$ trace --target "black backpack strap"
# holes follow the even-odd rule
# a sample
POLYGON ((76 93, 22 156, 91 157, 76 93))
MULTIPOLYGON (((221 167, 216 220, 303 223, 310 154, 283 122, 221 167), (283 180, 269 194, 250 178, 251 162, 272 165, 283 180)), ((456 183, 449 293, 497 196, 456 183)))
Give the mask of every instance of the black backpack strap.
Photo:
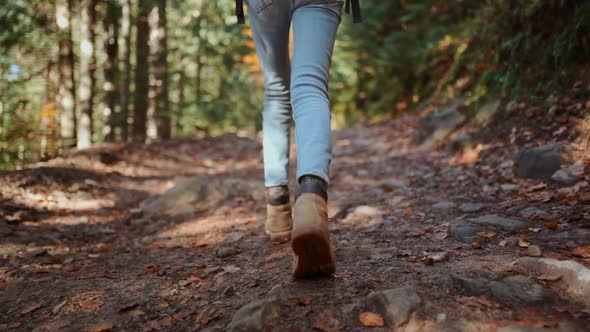
POLYGON ((348 14, 350 14, 350 10, 351 4, 352 2, 352 9, 353 21, 354 23, 358 23, 362 21, 361 11, 360 6, 360 1, 358 0, 346 0, 345 11, 348 14))
POLYGON ((239 24, 245 24, 245 20, 243 4, 243 0, 235 0, 236 4, 236 9, 235 13, 237 17, 238 23, 239 24))

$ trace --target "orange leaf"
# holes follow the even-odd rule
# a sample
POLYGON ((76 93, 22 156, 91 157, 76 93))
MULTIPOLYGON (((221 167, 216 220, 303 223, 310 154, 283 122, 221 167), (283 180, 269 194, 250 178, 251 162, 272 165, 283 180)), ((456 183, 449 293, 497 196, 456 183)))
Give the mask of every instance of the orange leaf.
POLYGON ((306 296, 297 296, 292 298, 292 300, 296 305, 305 306, 306 306, 312 303, 312 297, 308 295, 304 295, 306 296))
POLYGON ((483 232, 478 232, 477 235, 479 235, 479 236, 487 239, 491 239, 495 237, 496 235, 495 233, 491 232, 485 232, 481 231, 483 232))
POLYGON ((92 310, 95 310, 102 306, 104 303, 103 301, 99 300, 95 300, 89 299, 91 300, 83 300, 78 303, 81 308, 92 310))
POLYGON ((384 320, 382 316, 381 315, 369 312, 363 312, 365 313, 361 313, 359 319, 363 326, 370 327, 377 327, 384 326, 384 320))
POLYGON ((150 271, 150 272, 155 273, 159 272, 161 269, 162 268, 158 265, 149 264, 151 265, 146 265, 145 268, 150 271))
POLYGON ((574 254, 576 256, 584 258, 590 258, 590 247, 579 247, 575 249, 574 254))
POLYGON ((473 241, 475 242, 471 242, 473 243, 471 244, 474 249, 481 249, 482 247, 482 245, 480 241, 473 241))
POLYGON ((407 208, 403 210, 403 212, 405 215, 409 215, 413 214, 413 209, 411 208, 407 208))
POLYGON ((42 304, 36 303, 31 305, 30 305, 22 309, 20 313, 22 314, 26 314, 34 311, 40 308, 41 308, 42 304))
POLYGON ((518 246, 524 248, 526 248, 530 246, 531 244, 527 236, 523 235, 519 237, 518 242, 518 246))
POLYGON ((546 223, 546 228, 550 230, 556 230, 558 227, 558 223, 554 221, 553 221, 546 223))

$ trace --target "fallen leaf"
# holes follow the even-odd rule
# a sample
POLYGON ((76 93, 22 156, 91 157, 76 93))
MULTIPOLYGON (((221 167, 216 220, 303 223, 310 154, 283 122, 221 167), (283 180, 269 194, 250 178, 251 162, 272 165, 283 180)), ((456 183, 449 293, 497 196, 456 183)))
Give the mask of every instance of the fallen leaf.
POLYGON ((546 223, 546 228, 550 230, 556 230, 558 227, 558 223, 554 221, 553 221, 546 223))
POLYGON ((274 269, 279 267, 279 264, 276 262, 272 262, 265 264, 262 268, 266 270, 274 269))
POLYGON ((535 233, 537 233, 543 229, 544 228, 529 228, 529 230, 535 233))
POLYGON ((481 237, 488 239, 492 239, 492 238, 496 237, 496 234, 492 232, 486 232, 482 231, 482 232, 475 233, 481 237))
POLYGON ((161 270, 161 266, 157 265, 149 264, 150 265, 145 265, 145 268, 151 272, 153 273, 157 273, 161 270))
POLYGON ((524 248, 528 248, 531 244, 527 236, 523 235, 521 235, 518 240, 518 246, 524 248))
POLYGON ((91 300, 83 300, 78 303, 80 307, 84 309, 95 310, 104 305, 104 302, 100 300, 95 300, 89 299, 91 300))
POLYGON ((499 243, 499 244, 501 247, 505 247, 507 244, 508 243, 507 240, 501 240, 499 243))
POLYGON ((412 215, 413 213, 413 209, 411 208, 407 208, 403 210, 403 213, 406 215, 412 215))
POLYGON ((406 237, 420 237, 426 234, 426 231, 424 229, 420 229, 420 230, 413 231, 406 233, 406 237))
POLYGON ((557 281, 563 278, 563 276, 561 275, 550 275, 544 274, 537 277, 538 280, 546 281, 549 281, 554 282, 552 281, 557 281))
POLYGON ((469 297, 461 296, 457 298, 457 302, 467 306, 480 307, 496 308, 500 307, 500 304, 484 298, 474 297, 469 297))
POLYGON ((223 268, 224 271, 231 274, 234 273, 235 273, 241 270, 242 269, 238 267, 233 265, 228 265, 223 268))
POLYGON ((444 232, 437 232, 436 234, 435 232, 434 238, 438 240, 442 240, 448 237, 448 233, 444 232))
POLYGON ((64 301, 58 304, 52 309, 52 313, 53 315, 57 315, 61 310, 65 304, 69 301, 65 300, 64 301))
POLYGON ((138 306, 138 303, 136 302, 132 302, 118 308, 117 311, 121 313, 121 312, 125 312, 130 310, 133 309, 138 306))
POLYGON ((481 249, 482 247, 482 245, 480 241, 475 241, 471 243, 472 248, 477 249, 481 249))
POLYGON ((102 332, 112 330, 113 326, 113 324, 109 322, 103 322, 90 326, 83 331, 90 332, 102 332))
POLYGON ((20 322, 16 322, 9 324, 7 327, 10 329, 14 329, 19 327, 23 324, 20 322))
POLYGON ((328 332, 339 332, 342 328, 340 322, 336 319, 325 313, 320 313, 314 317, 312 324, 312 328, 317 329, 321 331, 328 332))
POLYGON ((576 256, 584 258, 590 258, 590 247, 577 247, 574 252, 573 254, 576 256))
POLYGON ((197 320, 201 325, 207 325, 210 321, 214 320, 219 319, 222 317, 221 313, 214 309, 205 309, 198 315, 197 320))
POLYGON ((312 297, 308 295, 304 295, 306 296, 297 296, 292 298, 292 301, 297 305, 302 306, 306 306, 312 303, 312 297))
POLYGON ((359 318, 362 325, 366 327, 377 327, 384 326, 384 320, 382 316, 378 314, 370 312, 364 312, 360 314, 359 318))
POLYGON ((42 304, 38 303, 34 303, 36 304, 32 304, 22 309, 20 313, 22 314, 26 314, 34 311, 42 307, 42 304))

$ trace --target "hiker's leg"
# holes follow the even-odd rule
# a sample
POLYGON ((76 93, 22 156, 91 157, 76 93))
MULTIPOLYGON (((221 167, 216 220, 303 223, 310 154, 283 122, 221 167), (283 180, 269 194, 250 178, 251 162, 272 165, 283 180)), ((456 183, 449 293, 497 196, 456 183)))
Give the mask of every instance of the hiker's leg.
POLYGON ((263 151, 265 175, 265 187, 272 187, 288 184, 289 142, 290 135, 289 128, 292 114, 290 100, 290 72, 289 49, 289 35, 292 7, 292 1, 285 1, 247 0, 249 18, 258 57, 264 74, 265 84, 265 97, 263 115, 263 151))
POLYGON ((294 118, 296 127, 297 155, 298 162, 297 177, 299 181, 303 175, 314 175, 329 183, 329 167, 332 156, 332 141, 330 103, 328 95, 328 89, 329 71, 336 34, 341 18, 342 2, 336 1, 329 3, 315 4, 310 0, 299 0, 293 14, 294 48, 291 85, 291 99, 294 111, 294 118))

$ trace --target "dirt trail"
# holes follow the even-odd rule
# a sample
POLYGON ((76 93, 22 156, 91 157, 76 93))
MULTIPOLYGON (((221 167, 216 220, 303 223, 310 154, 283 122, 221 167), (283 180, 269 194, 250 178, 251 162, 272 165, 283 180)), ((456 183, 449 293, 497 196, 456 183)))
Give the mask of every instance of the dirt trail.
POLYGON ((330 196, 331 229, 338 263, 336 275, 330 278, 300 281, 292 280, 289 244, 274 246, 263 235, 264 209, 260 143, 235 136, 171 142, 146 146, 105 146, 78 153, 33 168, 0 176, 0 238, 0 330, 71 331, 143 330, 273 331, 364 331, 366 324, 382 325, 370 329, 380 331, 586 331, 590 323, 590 246, 588 182, 582 180, 562 188, 536 180, 516 179, 508 147, 496 144, 455 154, 446 149, 418 149, 412 142, 421 121, 416 117, 404 117, 379 126, 350 128, 336 134, 330 196))

